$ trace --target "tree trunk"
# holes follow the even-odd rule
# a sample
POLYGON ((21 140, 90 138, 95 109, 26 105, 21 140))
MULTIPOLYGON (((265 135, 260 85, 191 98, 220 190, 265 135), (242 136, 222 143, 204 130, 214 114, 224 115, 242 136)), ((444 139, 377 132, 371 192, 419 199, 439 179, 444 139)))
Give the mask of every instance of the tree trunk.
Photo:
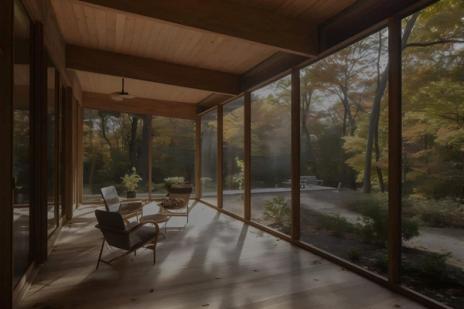
POLYGON ((310 108, 310 104, 312 96, 312 90, 308 90, 305 94, 302 99, 303 106, 302 110, 301 125, 302 131, 305 141, 302 145, 303 153, 304 156, 307 157, 305 168, 308 173, 311 167, 316 175, 317 174, 316 169, 316 165, 309 166, 308 162, 314 162, 314 156, 311 145, 311 140, 310 131, 307 125, 305 119, 305 115, 309 114, 310 108))
POLYGON ((149 180, 148 177, 149 143, 150 145, 149 141, 151 137, 151 116, 147 115, 143 116, 142 138, 142 142, 140 146, 137 167, 138 173, 141 177, 143 183, 148 183, 149 180))
POLYGON ((103 112, 99 112, 99 114, 101 121, 101 130, 102 136, 108 145, 110 149, 110 153, 112 149, 112 145, 108 137, 107 138, 106 129, 106 118, 103 112))
MULTIPOLYGON (((362 192, 367 193, 371 193, 371 179, 372 157, 372 153, 374 141, 376 134, 378 139, 378 125, 380 114, 380 105, 387 85, 389 65, 387 65, 379 80, 375 95, 369 122, 368 139, 367 141, 365 161, 362 192)), ((408 21, 403 32, 402 43, 402 49, 404 49, 411 33, 418 16, 418 13, 414 13, 408 21)), ((381 174, 380 173, 379 179, 380 181, 381 174)), ((383 183, 383 178, 380 182, 383 183)))
POLYGON ((131 167, 136 167, 137 152, 136 141, 137 136, 138 120, 138 116, 134 115, 132 115, 130 136, 129 147, 129 159, 131 167))
POLYGON ((363 184, 362 191, 365 193, 371 193, 371 178, 372 156, 373 147, 374 141, 374 137, 378 130, 378 125, 380 114, 380 105, 387 85, 388 73, 388 66, 382 74, 375 95, 371 113, 370 115, 369 124, 368 136, 366 149, 364 171, 363 184))

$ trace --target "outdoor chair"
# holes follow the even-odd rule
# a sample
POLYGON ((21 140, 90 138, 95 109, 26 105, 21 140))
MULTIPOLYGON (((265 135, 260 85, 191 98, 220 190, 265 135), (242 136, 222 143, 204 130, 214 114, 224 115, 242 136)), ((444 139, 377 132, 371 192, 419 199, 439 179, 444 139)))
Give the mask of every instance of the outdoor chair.
POLYGON ((110 186, 101 188, 101 194, 104 201, 105 207, 108 212, 117 212, 121 214, 125 221, 133 217, 138 217, 142 215, 143 202, 139 201, 131 201, 121 202, 121 201, 115 187, 113 186, 110 186))
POLYGON ((185 216, 188 224, 189 218, 189 202, 190 196, 192 192, 192 185, 172 185, 168 190, 167 198, 160 202, 161 209, 161 213, 170 217, 181 216, 185 216))
POLYGON ((159 231, 159 227, 157 223, 152 221, 146 221, 139 223, 135 222, 126 224, 121 214, 117 212, 111 212, 100 210, 96 210, 95 213, 98 223, 96 226, 102 233, 104 237, 102 243, 96 267, 98 269, 100 262, 109 264, 115 260, 133 252, 136 254, 136 250, 145 246, 150 245, 149 248, 153 250, 153 262, 156 263, 156 246, 158 239, 159 231), (110 246, 127 251, 126 252, 107 261, 102 259, 102 255, 105 242, 107 242, 110 246))

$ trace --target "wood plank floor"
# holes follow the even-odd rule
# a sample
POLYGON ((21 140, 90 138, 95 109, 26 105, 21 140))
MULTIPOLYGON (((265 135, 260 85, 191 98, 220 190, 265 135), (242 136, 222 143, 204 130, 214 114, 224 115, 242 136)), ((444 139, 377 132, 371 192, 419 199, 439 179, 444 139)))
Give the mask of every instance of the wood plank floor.
MULTIPOLYGON (((168 229, 168 237, 159 244, 157 251, 157 265, 152 265, 152 251, 143 249, 116 262, 111 266, 103 264, 95 271, 101 236, 100 232, 95 229, 94 206, 82 206, 69 226, 64 226, 49 260, 42 268, 22 303, 21 308, 219 308, 363 308, 424 308, 419 305, 323 259, 231 218, 197 202, 192 207, 189 225, 181 229, 185 221, 179 218, 169 224, 174 228, 168 229)), ((107 247, 106 254, 112 254, 107 247)))

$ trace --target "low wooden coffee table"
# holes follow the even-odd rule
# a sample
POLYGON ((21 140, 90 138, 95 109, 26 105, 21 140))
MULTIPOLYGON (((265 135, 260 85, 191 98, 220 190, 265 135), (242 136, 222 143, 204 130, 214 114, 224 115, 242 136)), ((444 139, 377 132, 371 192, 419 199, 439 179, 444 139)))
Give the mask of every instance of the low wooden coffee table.
POLYGON ((166 238, 167 228, 167 222, 169 221, 170 217, 166 215, 158 213, 157 214, 147 215, 140 218, 140 222, 150 221, 154 222, 158 224, 163 223, 165 224, 164 227, 165 232, 163 234, 166 238))

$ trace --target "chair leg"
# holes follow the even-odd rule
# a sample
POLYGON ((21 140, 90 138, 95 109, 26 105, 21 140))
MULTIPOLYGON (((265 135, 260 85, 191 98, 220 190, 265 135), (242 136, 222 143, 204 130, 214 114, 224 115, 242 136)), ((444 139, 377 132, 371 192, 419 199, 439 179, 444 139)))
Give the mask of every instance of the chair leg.
POLYGON ((102 254, 104 247, 105 239, 103 239, 99 255, 96 267, 96 270, 98 270, 101 259, 102 254))
POLYGON ((154 242, 153 245, 153 263, 156 264, 156 248, 157 244, 158 236, 155 236, 154 242))

